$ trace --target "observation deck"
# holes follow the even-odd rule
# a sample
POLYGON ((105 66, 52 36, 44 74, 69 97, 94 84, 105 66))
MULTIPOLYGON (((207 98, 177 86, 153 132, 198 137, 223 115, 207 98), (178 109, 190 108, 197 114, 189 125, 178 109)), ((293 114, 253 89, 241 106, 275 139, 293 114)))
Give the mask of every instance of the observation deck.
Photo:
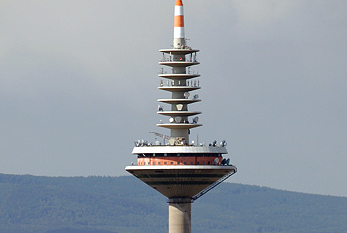
POLYGON ((171 48, 173 49, 161 49, 158 51, 164 53, 168 54, 171 54, 184 55, 196 53, 200 51, 200 50, 189 48, 191 47, 186 46, 186 47, 181 49, 177 49, 171 48))
POLYGON ((202 126, 202 124, 198 124, 184 123, 160 123, 162 124, 157 124, 156 126, 165 128, 170 129, 190 129, 202 126))
POLYGON ((183 86, 161 86, 163 87, 158 87, 158 89, 172 92, 186 92, 198 90, 201 88, 199 87, 183 86))
POLYGON ((198 102, 202 101, 199 99, 159 99, 156 101, 165 103, 170 104, 189 104, 198 102))
POLYGON ((199 62, 195 61, 173 61, 167 60, 165 61, 160 61, 159 64, 162 65, 173 67, 185 67, 192 66, 200 64, 199 62))
POLYGON ((201 114, 201 112, 189 111, 160 111, 156 113, 158 114, 168 116, 192 116, 196 115, 201 114))
POLYGON ((161 73, 163 74, 159 74, 158 76, 164 78, 175 80, 176 79, 190 79, 198 77, 201 77, 199 76, 201 75, 192 73, 184 74, 173 74, 161 73))
POLYGON ((196 146, 192 145, 186 146, 169 146, 165 145, 161 146, 154 145, 150 146, 138 146, 133 148, 132 154, 158 154, 162 153, 171 154, 220 154, 226 154, 228 153, 226 147, 218 146, 196 146))
POLYGON ((148 185, 155 189, 162 194, 169 198, 176 198, 180 197, 185 198, 192 198, 203 190, 207 188, 229 174, 236 172, 236 167, 232 165, 223 166, 213 165, 182 165, 180 166, 127 166, 126 170, 148 185))

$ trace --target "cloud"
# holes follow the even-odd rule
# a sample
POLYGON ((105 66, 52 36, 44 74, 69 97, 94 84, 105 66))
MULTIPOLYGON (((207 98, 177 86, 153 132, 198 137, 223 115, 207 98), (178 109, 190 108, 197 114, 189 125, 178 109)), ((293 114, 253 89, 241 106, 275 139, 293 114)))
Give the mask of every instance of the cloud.
MULTIPOLYGON (((139 75, 134 75, 133 68, 139 64, 155 65, 155 56, 149 55, 151 59, 145 59, 137 54, 146 54, 149 47, 157 49, 154 45, 159 37, 151 34, 146 26, 153 23, 153 17, 147 16, 141 11, 135 12, 130 4, 119 4, 113 1, 105 1, 101 4, 93 1, 61 1, 57 2, 47 1, 6 1, 2 9, 1 32, 0 44, 4 45, 0 49, 0 61, 4 64, 0 72, 4 87, 6 83, 6 92, 10 91, 11 86, 22 88, 23 93, 35 88, 36 79, 54 79, 51 74, 45 77, 36 74, 42 74, 49 69, 53 72, 64 73, 64 69, 74 72, 78 76, 84 75, 87 82, 91 81, 107 89, 109 86, 113 86, 121 91, 130 88, 133 81, 144 82, 139 75), (134 43, 141 48, 141 52, 133 47, 134 43)), ((39 82, 47 86, 50 82, 39 82)))
POLYGON ((249 0, 247 1, 233 1, 233 5, 236 10, 238 18, 238 26, 241 28, 248 28, 253 29, 251 28, 262 26, 278 20, 281 20, 287 17, 292 17, 294 11, 295 11, 302 6, 302 1, 290 0, 285 0, 281 1, 273 0, 262 1, 254 0, 249 0))
MULTIPOLYGON (((29 173, 39 175, 116 175, 125 174, 123 167, 136 158, 130 154, 134 140, 141 139, 151 140, 150 131, 169 132, 155 127, 159 119, 168 120, 164 117, 156 116, 157 99, 168 97, 169 93, 157 91, 159 80, 156 76, 160 68, 157 63, 161 56, 159 49, 169 47, 172 42, 174 1, 154 0, 150 2, 132 1, 119 2, 108 0, 97 2, 89 0, 63 1, 6 1, 0 1, 0 154, 2 162, 0 167, 2 172, 13 173, 29 173)), ((347 191, 341 189, 344 178, 346 123, 346 81, 347 69, 345 64, 346 42, 347 2, 342 0, 328 1, 319 0, 293 1, 229 1, 185 0, 186 35, 190 38, 189 45, 202 51, 197 55, 202 65, 191 68, 201 74, 199 94, 203 101, 190 107, 195 110, 203 110, 199 120, 204 126, 192 131, 192 139, 199 133, 199 141, 226 140, 232 161, 241 169, 232 181, 310 192, 346 195, 347 191), (327 181, 320 188, 308 187, 314 176, 319 181, 325 179, 326 174, 321 172, 322 163, 331 178, 340 181, 335 184, 327 181), (300 166, 295 178, 291 178, 298 162, 300 166), (279 173, 284 183, 276 179, 279 173), (298 185, 297 179, 304 180, 298 185)))

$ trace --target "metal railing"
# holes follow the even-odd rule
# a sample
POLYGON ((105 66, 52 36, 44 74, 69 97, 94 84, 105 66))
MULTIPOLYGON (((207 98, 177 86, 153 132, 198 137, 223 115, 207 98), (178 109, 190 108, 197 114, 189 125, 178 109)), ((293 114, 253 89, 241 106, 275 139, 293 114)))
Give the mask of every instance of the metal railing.
MULTIPOLYGON (((230 173, 224 176, 220 179, 211 185, 200 192, 196 195, 192 197, 192 202, 193 202, 202 196, 206 194, 206 193, 214 188, 223 182, 231 176, 237 172, 237 168, 235 166, 235 169, 230 173)), ((230 165, 228 166, 232 166, 234 165, 230 165)))

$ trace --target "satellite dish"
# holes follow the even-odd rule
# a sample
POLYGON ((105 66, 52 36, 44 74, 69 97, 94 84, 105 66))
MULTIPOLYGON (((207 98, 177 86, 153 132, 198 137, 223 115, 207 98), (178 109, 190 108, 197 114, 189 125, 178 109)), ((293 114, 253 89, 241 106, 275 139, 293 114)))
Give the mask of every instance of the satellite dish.
POLYGON ((215 158, 214 162, 212 163, 215 165, 217 165, 219 162, 219 158, 215 158))
POLYGON ((224 140, 219 144, 223 147, 227 146, 227 142, 224 140))
POLYGON ((174 118, 171 117, 169 120, 171 124, 172 123, 175 121, 174 118))
POLYGON ((177 123, 181 122, 181 120, 182 118, 178 116, 176 118, 175 116, 175 120, 177 123))
POLYGON ((198 123, 199 117, 194 117, 193 122, 194 124, 198 123))
POLYGON ((183 108, 183 104, 177 104, 176 106, 177 110, 181 111, 183 108))
POLYGON ((193 97, 194 100, 198 99, 199 97, 198 93, 197 95, 196 93, 193 97))
POLYGON ((217 141, 215 139, 212 144, 214 148, 217 144, 217 141))
POLYGON ((184 95, 185 98, 187 98, 191 95, 190 94, 189 92, 185 92, 184 95))

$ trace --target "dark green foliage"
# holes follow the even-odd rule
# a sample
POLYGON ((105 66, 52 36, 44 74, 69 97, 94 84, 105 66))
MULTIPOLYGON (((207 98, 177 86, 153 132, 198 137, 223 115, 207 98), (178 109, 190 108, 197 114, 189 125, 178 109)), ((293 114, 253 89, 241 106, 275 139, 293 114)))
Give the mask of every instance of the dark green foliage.
POLYGON ((213 232, 285 232, 302 233, 311 232, 320 233, 335 232, 344 232, 347 227, 347 198, 307 194, 276 190, 272 189, 255 186, 249 186, 237 184, 223 184, 221 187, 214 190, 202 198, 201 204, 199 200, 193 206, 193 220, 195 224, 194 232, 201 232, 208 228, 213 229, 213 225, 219 224, 213 232), (207 219, 204 221, 199 221, 199 219, 207 219), (216 215, 210 213, 221 213, 216 215))
POLYGON ((110 231, 96 230, 86 230, 88 229, 80 230, 68 228, 62 228, 60 229, 53 230, 46 232, 49 233, 114 233, 110 231))
MULTIPOLYGON (((1 233, 126 233, 152 233, 167 232, 168 210, 166 198, 133 177, 73 177, 69 178, 59 177, 42 177, 11 175, 0 174, 0 225, 1 233)), ((347 227, 347 198, 304 194, 277 190, 253 186, 224 183, 195 202, 192 207, 192 228, 194 233, 249 232, 344 232, 347 227)))
POLYGON ((28 176, 0 175, 0 228, 5 232, 36 232, 45 232, 56 229, 67 228, 86 231, 86 229, 95 230, 94 233, 106 230, 113 232, 138 232, 139 227, 149 228, 153 217, 157 218, 162 223, 159 227, 166 228, 167 222, 167 214, 165 198, 132 177, 120 177, 116 178, 108 177, 91 177, 85 178, 81 177, 67 178, 58 177, 54 178, 28 176), (152 199, 153 197, 159 201, 156 204, 152 199))

